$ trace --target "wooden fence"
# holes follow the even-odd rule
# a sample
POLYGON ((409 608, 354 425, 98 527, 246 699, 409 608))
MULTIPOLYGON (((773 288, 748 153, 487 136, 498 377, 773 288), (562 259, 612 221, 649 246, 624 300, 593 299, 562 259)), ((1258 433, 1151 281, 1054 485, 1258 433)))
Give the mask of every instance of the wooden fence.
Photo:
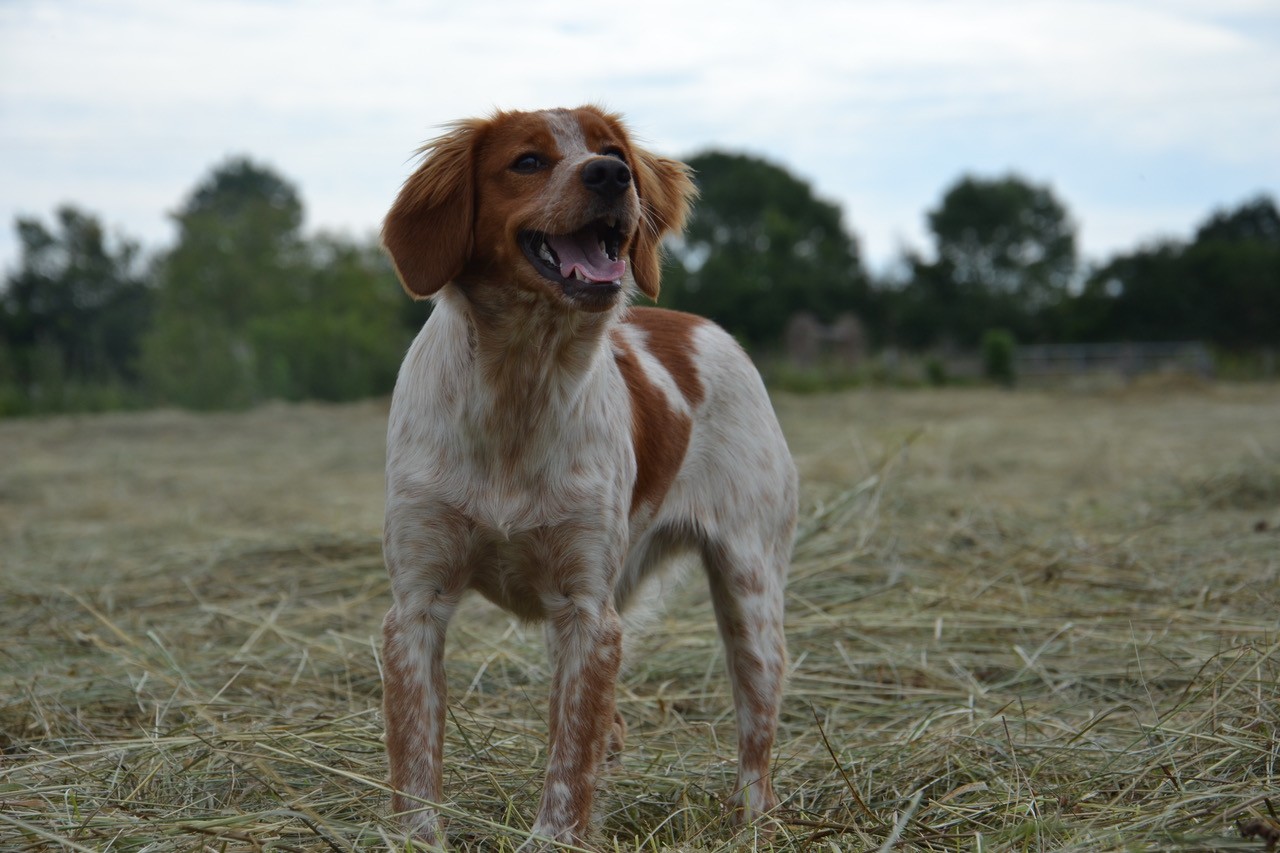
POLYGON ((1033 379, 1091 374, 1108 374, 1129 377, 1147 373, 1174 372, 1210 378, 1214 375, 1214 361, 1209 349, 1201 342, 1178 342, 1174 343, 1126 343, 1031 345, 1017 347, 1015 358, 1016 373, 1021 378, 1033 379))

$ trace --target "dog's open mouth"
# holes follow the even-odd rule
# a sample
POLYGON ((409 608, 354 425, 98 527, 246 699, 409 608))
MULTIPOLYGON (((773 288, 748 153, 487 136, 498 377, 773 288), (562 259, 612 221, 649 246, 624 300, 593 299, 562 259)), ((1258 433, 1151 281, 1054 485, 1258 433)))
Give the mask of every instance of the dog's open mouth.
POLYGON ((623 238, 616 219, 600 219, 572 233, 560 235, 534 231, 522 231, 519 238, 523 250, 533 266, 542 276, 558 284, 597 285, 618 287, 627 267, 626 261, 619 257, 623 238))

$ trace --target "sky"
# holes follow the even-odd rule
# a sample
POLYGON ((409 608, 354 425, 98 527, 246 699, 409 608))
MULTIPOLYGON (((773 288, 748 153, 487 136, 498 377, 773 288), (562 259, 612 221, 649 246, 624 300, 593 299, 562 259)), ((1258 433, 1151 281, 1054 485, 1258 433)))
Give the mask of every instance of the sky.
POLYGON ((0 269, 13 269, 19 255, 13 220, 20 215, 50 220, 59 204, 74 203, 153 252, 172 244, 171 216, 202 177, 231 155, 246 155, 273 168, 300 189, 310 230, 371 236, 414 163, 414 150, 451 120, 493 111, 601 103, 622 113, 645 146, 674 157, 717 148, 759 155, 807 180, 820 197, 839 204, 872 269, 884 271, 908 249, 929 254, 926 213, 963 174, 997 178, 1011 172, 1052 188, 1077 224, 1081 253, 1093 262, 1162 237, 1187 237, 1207 215, 1265 192, 1280 200, 1280 2, 1273 0, 789 0, 782 2, 667 0, 591 5, 564 1, 352 2, 348 0, 117 0, 0 0, 0 269))

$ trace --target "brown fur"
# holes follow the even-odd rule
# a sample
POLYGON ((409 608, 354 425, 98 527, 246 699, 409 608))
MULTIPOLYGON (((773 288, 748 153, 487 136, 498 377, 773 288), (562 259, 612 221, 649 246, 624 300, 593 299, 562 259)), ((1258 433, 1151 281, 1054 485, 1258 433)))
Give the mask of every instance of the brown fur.
POLYGON ((700 327, 706 325, 708 321, 696 315, 656 308, 634 308, 627 314, 626 323, 643 331, 646 337, 647 350, 670 372, 682 395, 692 408, 703 402, 705 392, 694 357, 693 334, 700 327))
POLYGON ((692 421, 690 417, 671 408, 661 390, 652 384, 635 354, 620 336, 614 336, 615 359, 631 396, 632 437, 637 467, 637 473, 632 495, 631 510, 633 514, 644 504, 655 505, 661 502, 681 467, 692 430, 692 421))

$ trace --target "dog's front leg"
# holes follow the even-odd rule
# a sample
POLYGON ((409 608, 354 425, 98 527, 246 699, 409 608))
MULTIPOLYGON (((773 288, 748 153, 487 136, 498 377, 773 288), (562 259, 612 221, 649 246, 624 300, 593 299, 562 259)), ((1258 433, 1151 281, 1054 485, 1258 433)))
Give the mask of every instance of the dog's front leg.
MULTIPOLYGON (((616 682, 622 658, 622 624, 609 595, 589 598, 567 595, 551 610, 546 632, 554 670, 550 699, 549 757, 545 785, 533 831, 534 835, 562 842, 585 844, 589 832, 596 781, 614 725, 616 682)), ((536 849, 538 842, 532 839, 527 846, 536 849)))
POLYGON ((393 604, 383 622, 384 710, 387 752, 393 791, 392 808, 417 837, 429 844, 443 846, 444 840, 437 804, 443 802, 443 753, 447 692, 443 657, 448 623, 465 590, 465 576, 459 568, 466 548, 456 524, 404 520, 404 514, 389 513, 386 528, 385 556, 392 583, 393 604))

